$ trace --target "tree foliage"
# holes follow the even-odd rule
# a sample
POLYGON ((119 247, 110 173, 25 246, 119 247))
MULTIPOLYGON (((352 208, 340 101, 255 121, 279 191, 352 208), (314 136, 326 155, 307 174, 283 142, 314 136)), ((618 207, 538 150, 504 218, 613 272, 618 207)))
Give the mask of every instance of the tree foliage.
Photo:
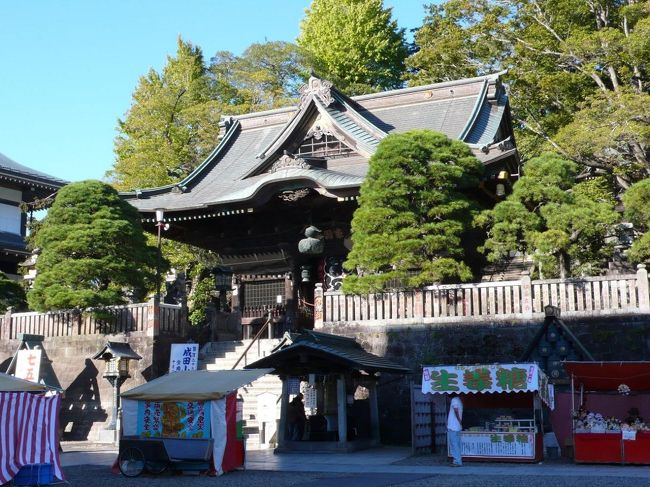
POLYGON ((19 283, 7 277, 4 273, 0 272, 0 313, 5 313, 10 306, 15 311, 20 311, 26 307, 26 298, 24 289, 19 283))
POLYGON ((646 262, 650 260, 650 179, 645 179, 634 184, 627 190, 623 197, 623 201, 625 208, 625 216, 628 221, 633 224, 637 238, 634 242, 629 252, 629 258, 634 262, 646 262))
POLYGON ((128 190, 165 185, 178 181, 188 174, 213 150, 217 140, 221 111, 205 66, 201 49, 179 38, 175 57, 168 56, 166 64, 160 73, 151 68, 146 76, 142 76, 133 95, 133 102, 124 119, 118 121, 118 135, 115 140, 116 160, 112 171, 108 173, 114 186, 120 190, 128 190))
POLYGON ((481 74, 499 69, 508 69, 504 78, 509 85, 513 112, 518 132, 518 146, 525 156, 531 157, 551 149, 580 164, 588 173, 605 174, 621 188, 650 175, 650 74, 647 67, 650 60, 650 2, 607 0, 600 1, 568 0, 560 2, 549 0, 449 0, 443 4, 429 6, 429 13, 415 37, 418 50, 408 61, 410 83, 419 84, 481 74))
POLYGON ((125 303, 128 299, 137 300, 142 298, 155 266, 155 249, 146 245, 137 210, 120 198, 115 189, 105 183, 90 180, 70 184, 61 189, 33 241, 34 245, 42 250, 36 262, 37 275, 33 288, 28 294, 28 302, 32 308, 40 311, 56 309, 83 308, 125 303))
POLYGON ((359 274, 346 277, 343 285, 346 292, 371 292, 381 290, 391 281, 396 280, 407 286, 418 286, 435 282, 466 281, 472 278, 471 270, 463 261, 464 254, 461 240, 472 219, 473 205, 461 191, 477 186, 483 167, 464 143, 452 140, 442 134, 426 130, 416 130, 400 134, 390 135, 383 140, 370 160, 368 174, 360 190, 359 206, 352 219, 352 235, 353 247, 345 263, 346 268, 359 274))
POLYGON ((541 278, 589 275, 598 274, 606 265, 614 250, 609 238, 613 233, 613 225, 620 219, 614 209, 615 201, 604 178, 597 178, 575 184, 578 167, 575 163, 553 154, 545 154, 527 162, 524 167, 525 174, 515 183, 512 194, 493 208, 485 211, 477 217, 477 223, 487 229, 487 239, 482 249, 491 263, 506 260, 515 252, 527 253, 533 257, 541 278))
POLYGON ((399 29, 390 8, 384 8, 382 0, 313 0, 301 24, 301 31, 297 43, 304 51, 308 64, 318 76, 326 78, 334 83, 336 87, 350 95, 369 93, 401 86, 401 79, 407 52, 403 29, 399 29))
POLYGON ((217 97, 224 106, 224 110, 232 114, 244 113, 285 106, 295 103, 301 86, 306 78, 306 73, 298 47, 294 44, 282 41, 273 41, 264 43, 255 43, 248 47, 240 57, 226 51, 219 51, 211 60, 210 75, 215 85, 217 97))

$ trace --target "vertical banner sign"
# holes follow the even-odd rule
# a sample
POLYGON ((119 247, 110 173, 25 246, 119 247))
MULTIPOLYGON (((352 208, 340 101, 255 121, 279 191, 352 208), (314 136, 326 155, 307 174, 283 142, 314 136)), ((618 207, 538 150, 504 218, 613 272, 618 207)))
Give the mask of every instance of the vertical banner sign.
POLYGON ((169 373, 182 371, 197 370, 198 364, 198 344, 171 344, 170 362, 169 373))
POLYGON ((154 438, 158 437, 171 438, 199 438, 209 438, 210 426, 205 407, 209 407, 209 401, 172 402, 138 401, 138 416, 137 431, 140 436, 154 438))
POLYGON ((42 350, 38 349, 33 349, 31 350, 25 349, 17 352, 16 370, 15 375, 18 378, 34 382, 39 382, 40 367, 42 350))

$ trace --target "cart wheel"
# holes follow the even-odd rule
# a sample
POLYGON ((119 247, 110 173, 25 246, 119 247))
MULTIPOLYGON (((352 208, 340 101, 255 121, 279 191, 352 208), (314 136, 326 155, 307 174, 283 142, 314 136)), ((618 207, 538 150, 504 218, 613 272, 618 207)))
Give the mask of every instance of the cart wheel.
POLYGON ((146 461, 145 466, 146 470, 153 475, 157 475, 161 474, 167 470, 169 466, 169 462, 150 461, 146 461))
POLYGON ((145 470, 145 459, 141 450, 134 447, 129 447, 120 453, 118 460, 119 471, 126 477, 137 477, 145 470))

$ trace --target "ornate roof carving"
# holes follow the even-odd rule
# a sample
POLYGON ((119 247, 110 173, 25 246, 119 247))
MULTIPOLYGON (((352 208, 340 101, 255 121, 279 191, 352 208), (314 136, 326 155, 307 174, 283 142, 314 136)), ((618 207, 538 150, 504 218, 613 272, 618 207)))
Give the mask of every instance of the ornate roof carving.
POLYGON ((331 91, 333 84, 329 81, 320 79, 312 76, 308 81, 309 82, 300 89, 301 99, 301 105, 306 104, 312 96, 317 97, 323 104, 326 108, 335 101, 331 91))
POLYGON ((297 158, 293 156, 288 154, 284 154, 271 166, 268 172, 273 173, 280 170, 290 168, 295 168, 310 169, 311 165, 301 158, 297 158))

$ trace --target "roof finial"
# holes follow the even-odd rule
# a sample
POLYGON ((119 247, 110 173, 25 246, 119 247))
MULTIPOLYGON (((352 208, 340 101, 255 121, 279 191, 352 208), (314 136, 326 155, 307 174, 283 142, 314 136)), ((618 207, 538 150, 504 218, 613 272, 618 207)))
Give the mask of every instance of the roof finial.
POLYGON ((317 97, 326 107, 330 105, 335 101, 332 95, 331 89, 333 85, 330 81, 324 80, 317 77, 312 74, 307 83, 300 89, 301 97, 301 105, 303 105, 313 97, 317 97))

